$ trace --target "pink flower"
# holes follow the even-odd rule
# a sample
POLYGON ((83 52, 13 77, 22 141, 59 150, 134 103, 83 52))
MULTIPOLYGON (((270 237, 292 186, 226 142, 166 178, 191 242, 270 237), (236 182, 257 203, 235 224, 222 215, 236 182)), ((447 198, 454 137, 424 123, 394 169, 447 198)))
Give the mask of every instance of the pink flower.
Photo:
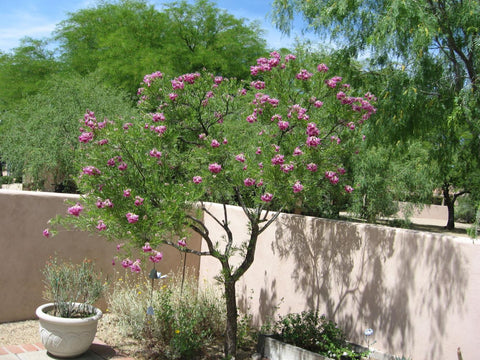
POLYGON ((171 83, 174 90, 180 89, 184 89, 184 84, 183 82, 176 79, 172 80, 171 79, 171 83))
POLYGON ((154 263, 158 263, 163 258, 163 254, 162 253, 155 250, 153 250, 153 255, 149 256, 150 261, 152 261, 154 263))
POLYGON ((134 203, 136 207, 143 205, 144 199, 139 196, 136 196, 135 199, 134 203))
POLYGON ((293 163, 289 163, 291 164, 284 164, 280 165, 280 170, 285 173, 287 174, 288 173, 291 171, 293 171, 294 167, 293 163))
POLYGON ((144 246, 142 248, 143 252, 152 252, 153 249, 151 247, 149 243, 150 242, 145 242, 144 246))
POLYGON ((221 165, 217 163, 214 163, 209 165, 209 171, 214 174, 218 174, 222 169, 221 165))
POLYGON ((320 139, 315 136, 309 136, 306 141, 306 145, 309 147, 316 147, 321 143, 321 139, 320 139))
POLYGON ((103 202, 104 206, 108 207, 113 208, 114 206, 113 202, 109 199, 107 199, 103 202))
POLYGON ((48 228, 46 229, 44 229, 43 232, 43 236, 47 238, 49 238, 51 234, 48 228))
POLYGON ((349 193, 353 192, 354 188, 349 185, 347 185, 345 186, 345 190, 348 194, 349 193))
POLYGON ((251 186, 255 185, 255 180, 251 178, 248 178, 244 179, 244 185, 248 187, 251 186))
POLYGON ((289 54, 285 56, 285 62, 289 62, 289 61, 297 59, 296 58, 296 56, 292 54, 289 54))
POLYGON ((222 143, 225 145, 229 144, 228 143, 228 142, 227 138, 224 138, 222 143))
POLYGON ((128 166, 127 163, 123 162, 122 162, 118 165, 118 169, 121 171, 122 171, 126 170, 128 166))
POLYGON ((108 144, 108 139, 102 139, 98 141, 99 146, 100 145, 103 145, 108 144))
POLYGON ((296 147, 293 152, 293 156, 298 156, 303 155, 303 153, 301 149, 299 148, 301 147, 296 147))
POLYGON ((153 149, 149 152, 149 155, 152 157, 160 158, 162 156, 162 152, 159 151, 155 148, 153 149))
POLYGON ((153 113, 152 116, 152 121, 154 122, 165 121, 165 115, 162 113, 153 113))
POLYGON ((178 245, 178 246, 182 247, 186 247, 186 245, 187 245, 185 240, 187 239, 185 238, 181 238, 183 239, 179 239, 177 243, 178 245))
POLYGON ((216 139, 213 139, 211 143, 211 147, 216 148, 217 148, 221 145, 220 144, 216 139))
POLYGON ((171 93, 170 92, 169 97, 171 101, 175 101, 178 96, 179 95, 175 93, 171 93))
POLYGON ((319 135, 319 131, 316 124, 312 122, 307 124, 307 128, 306 132, 308 136, 315 136, 319 135))
POLYGON ((126 217, 129 223, 134 223, 138 222, 139 218, 139 215, 137 215, 132 213, 128 213, 127 212, 126 217))
POLYGON ((87 166, 82 169, 83 174, 90 175, 100 175, 101 173, 101 171, 97 168, 93 166, 87 166))
POLYGON ((296 79, 303 80, 308 80, 311 76, 312 78, 313 74, 304 69, 303 69, 296 75, 296 79))
POLYGON ((130 265, 130 268, 132 272, 139 273, 141 272, 140 261, 140 259, 138 259, 130 265))
POLYGON ((337 170, 340 175, 344 175, 346 172, 346 170, 342 167, 338 167, 337 170))
POLYGON ((284 155, 278 154, 276 154, 271 160, 272 165, 280 165, 284 163, 284 155))
POLYGON ((124 243, 119 243, 121 244, 117 244, 116 247, 117 251, 119 251, 124 245, 124 243))
POLYGON ((68 213, 74 216, 79 216, 81 211, 83 210, 83 206, 79 203, 75 203, 77 204, 73 206, 68 208, 68 213))
POLYGON ((99 220, 96 227, 99 231, 102 231, 106 229, 107 227, 105 223, 104 224, 103 220, 99 220))
POLYGON ((262 151, 260 147, 257 147, 257 149, 255 153, 258 155, 262 153, 262 151))
POLYGON ((317 168, 317 164, 313 163, 311 163, 307 164, 307 170, 308 170, 312 172, 316 172, 318 167, 317 168))
POLYGON ((303 190, 304 187, 303 186, 300 182, 300 181, 297 180, 293 186, 293 192, 296 193, 297 193, 303 190))
POLYGON ((265 88, 265 82, 261 81, 252 81, 250 85, 255 88, 255 89, 260 90, 265 88))
POLYGON ((323 106, 323 102, 318 100, 316 101, 315 101, 313 105, 315 106, 313 107, 319 108, 323 106))
POLYGON ((79 141, 83 143, 87 143, 91 141, 93 138, 93 133, 91 132, 82 132, 82 134, 78 137, 79 141))
POLYGON ((326 65, 322 63, 323 64, 320 64, 317 66, 317 70, 320 72, 327 72, 329 69, 326 65))
POLYGON ((268 202, 272 201, 273 197, 273 194, 269 193, 266 193, 261 196, 261 200, 268 203, 268 202))
POLYGON ((162 125, 161 126, 157 126, 152 129, 155 133, 159 134, 159 136, 163 134, 164 132, 165 134, 166 128, 167 130, 166 126, 162 125))
POLYGON ((244 163, 245 161, 245 155, 242 153, 237 155, 236 154, 235 159, 238 161, 244 163))
POLYGON ((127 189, 123 191, 123 196, 126 197, 130 197, 131 195, 131 189, 127 189))
POLYGON ((221 76, 216 76, 214 79, 214 83, 217 85, 221 84, 223 80, 223 77, 221 76))
POLYGON ((131 260, 127 258, 127 259, 122 260, 122 263, 121 264, 123 268, 128 268, 133 264, 133 260, 132 262, 131 260))
POLYGON ((196 184, 200 184, 203 180, 201 176, 194 176, 192 179, 192 181, 196 184))
POLYGON ((289 127, 289 122, 287 121, 282 121, 282 120, 277 123, 277 124, 280 130, 284 131, 288 129, 289 127))

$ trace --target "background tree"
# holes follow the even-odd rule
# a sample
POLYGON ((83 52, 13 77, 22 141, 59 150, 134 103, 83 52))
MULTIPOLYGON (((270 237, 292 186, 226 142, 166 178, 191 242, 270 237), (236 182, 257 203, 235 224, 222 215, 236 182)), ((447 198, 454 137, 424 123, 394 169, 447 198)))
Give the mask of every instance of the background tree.
MULTIPOLYGON (((397 82, 401 77, 397 70, 405 72, 402 91, 377 93, 382 100, 377 125, 381 132, 392 124, 403 131, 394 131, 394 136, 388 139, 394 142, 419 134, 419 138, 430 143, 430 162, 438 166, 437 187, 460 190, 456 195, 467 191, 478 195, 479 191, 474 182, 453 183, 456 178, 472 179, 474 175, 468 169, 474 168, 480 156, 479 94, 478 89, 479 49, 480 5, 478 1, 439 0, 409 1, 392 0, 355 2, 347 1, 319 0, 306 2, 294 0, 283 1, 277 0, 273 3, 273 18, 279 28, 288 33, 295 14, 300 14, 308 23, 310 29, 321 35, 339 42, 353 57, 361 54, 370 58, 370 69, 393 69, 394 79, 385 79, 386 84, 397 82), (451 168, 457 160, 465 157, 461 155, 467 147, 473 151, 474 156, 469 159, 470 164, 456 165, 456 172, 464 171, 461 176, 451 176, 451 168)), ((447 228, 453 228, 453 196, 444 191, 446 205, 450 204, 447 228)))
POLYGON ((257 22, 248 23, 246 19, 238 19, 221 9, 217 8, 213 2, 206 0, 196 0, 193 4, 183 1, 167 4, 165 12, 171 21, 171 26, 168 30, 172 37, 167 49, 167 53, 172 54, 174 58, 170 62, 176 65, 174 69, 175 74, 199 71, 204 68, 213 73, 228 77, 247 78, 249 74, 246 64, 253 63, 257 58, 266 54, 266 42, 262 37, 264 33, 257 22))
POLYGON ((245 64, 251 62, 265 52, 266 42, 261 37, 262 33, 257 24, 248 25, 244 19, 237 19, 223 10, 218 9, 210 1, 198 0, 192 4, 185 1, 166 4, 164 12, 156 9, 143 0, 121 0, 117 2, 101 2, 95 7, 80 10, 72 14, 58 25, 56 31, 56 38, 61 44, 62 60, 75 71, 83 75, 97 71, 103 82, 134 94, 144 74, 153 72, 160 68, 166 73, 173 75, 206 69, 215 73, 221 71, 223 75, 241 77, 245 76, 245 64))
POLYGON ((43 40, 37 40, 30 38, 24 38, 18 47, 13 49, 12 53, 0 53, 0 113, 5 110, 15 108, 15 104, 19 101, 37 93, 42 86, 44 81, 50 76, 59 72, 62 68, 61 63, 57 61, 53 51, 47 49, 48 42, 43 40))
POLYGON ((57 75, 44 83, 44 87, 36 94, 20 102, 15 110, 11 110, 3 114, 2 131, 0 145, 0 152, 10 171, 18 178, 24 177, 23 181, 27 188, 35 189, 63 191, 75 191, 75 186, 71 182, 71 177, 79 172, 74 165, 74 160, 78 149, 79 123, 79 115, 90 106, 95 106, 99 116, 112 115, 120 115, 129 116, 134 114, 129 101, 119 92, 100 84, 97 78, 93 74, 88 77, 57 75))

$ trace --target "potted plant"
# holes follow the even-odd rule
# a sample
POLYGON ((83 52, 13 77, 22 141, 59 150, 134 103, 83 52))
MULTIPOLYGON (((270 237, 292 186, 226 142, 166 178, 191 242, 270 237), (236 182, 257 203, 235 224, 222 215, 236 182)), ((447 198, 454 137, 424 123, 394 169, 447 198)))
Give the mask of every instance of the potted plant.
POLYGON ((102 296, 106 285, 101 278, 101 275, 96 273, 94 265, 91 261, 85 260, 78 265, 67 261, 59 261, 55 258, 47 263, 43 271, 45 284, 44 299, 54 301, 40 306, 36 310, 36 314, 39 319, 41 340, 48 352, 52 355, 60 357, 74 357, 82 354, 88 350, 95 337, 98 321, 103 316, 102 311, 92 305, 102 296))

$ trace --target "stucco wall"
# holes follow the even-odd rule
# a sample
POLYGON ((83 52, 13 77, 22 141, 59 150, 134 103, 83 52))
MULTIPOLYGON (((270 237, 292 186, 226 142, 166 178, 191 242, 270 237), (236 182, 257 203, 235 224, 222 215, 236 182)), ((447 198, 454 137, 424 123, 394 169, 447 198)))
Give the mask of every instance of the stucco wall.
MULTIPOLYGON (((63 259, 70 259, 74 262, 80 262, 85 258, 94 260, 98 268, 111 279, 115 277, 113 272, 124 271, 119 264, 112 266, 112 258, 117 255, 116 244, 107 241, 101 237, 78 231, 61 231, 56 237, 46 239, 41 233, 47 226, 47 221, 58 214, 66 214, 67 205, 64 200, 74 201, 79 197, 74 195, 23 191, 0 190, 0 323, 19 320, 34 319, 36 307, 45 302, 42 296, 43 288, 43 277, 41 272, 50 256, 57 256, 63 259)), ((178 270, 183 260, 183 255, 171 247, 165 246, 159 249, 164 253, 164 259, 158 264, 157 269, 163 273, 178 270)), ((199 257, 191 255, 187 255, 187 266, 198 269, 199 257)), ((200 241, 197 236, 188 243, 199 246, 200 241)), ((100 303, 100 308, 104 307, 104 303, 100 303)))
MULTIPOLYGON (((276 315, 316 308, 347 330, 350 340, 366 346, 363 333, 366 328, 374 328, 375 349, 397 355, 403 355, 416 360, 455 359, 458 346, 462 349, 464 359, 477 359, 480 345, 480 246, 472 244, 471 239, 364 224, 360 224, 291 215, 281 215, 276 222, 260 236, 254 263, 239 282, 237 288, 240 307, 248 310, 257 324, 263 323, 276 315)), ((241 209, 229 206, 229 220, 238 241, 248 239, 248 232, 241 209)), ((209 282, 220 270, 215 259, 201 258, 200 279, 209 282)), ((206 217, 207 226, 220 242, 221 231, 210 217, 206 217)), ((210 212, 221 218, 223 211, 220 206, 211 204, 210 212)))

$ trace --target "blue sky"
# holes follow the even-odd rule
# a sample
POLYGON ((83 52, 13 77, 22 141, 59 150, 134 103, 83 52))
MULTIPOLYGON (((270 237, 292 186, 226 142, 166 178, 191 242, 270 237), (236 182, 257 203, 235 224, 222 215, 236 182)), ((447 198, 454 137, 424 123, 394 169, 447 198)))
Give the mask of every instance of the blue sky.
MULTIPOLYGON (((67 13, 77 11, 81 9, 95 6, 96 0, 0 0, 0 51, 8 52, 20 44, 20 39, 27 36, 37 39, 49 37, 57 24, 68 17, 67 13)), ((276 30, 268 18, 271 8, 271 0, 212 0, 221 8, 238 18, 244 18, 250 20, 258 20, 265 31, 264 36, 270 48, 278 48, 292 44, 301 29, 293 30, 291 37, 286 37, 276 30)), ((148 2, 160 10, 161 4, 172 2, 167 0, 149 0, 148 2)))

